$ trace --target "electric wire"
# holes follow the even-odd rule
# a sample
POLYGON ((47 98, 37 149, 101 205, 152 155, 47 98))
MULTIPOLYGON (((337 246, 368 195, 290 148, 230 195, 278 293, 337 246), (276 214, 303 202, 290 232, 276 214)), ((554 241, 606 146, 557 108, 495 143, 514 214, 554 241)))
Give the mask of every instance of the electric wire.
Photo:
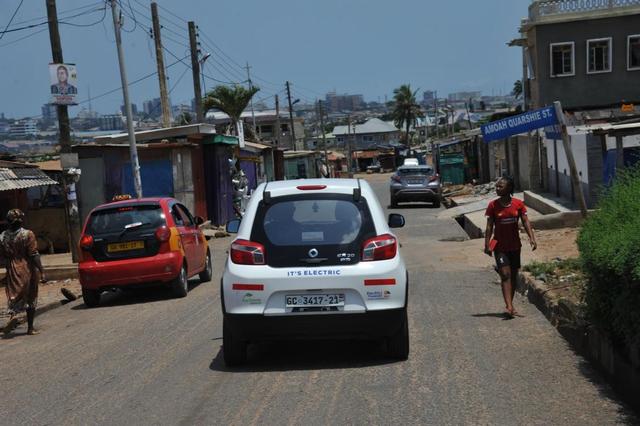
POLYGON ((11 17, 5 28, 4 32, 0 33, 0 40, 2 39, 4 35, 7 31, 13 20, 19 11, 24 1, 25 0, 21 0, 11 17))

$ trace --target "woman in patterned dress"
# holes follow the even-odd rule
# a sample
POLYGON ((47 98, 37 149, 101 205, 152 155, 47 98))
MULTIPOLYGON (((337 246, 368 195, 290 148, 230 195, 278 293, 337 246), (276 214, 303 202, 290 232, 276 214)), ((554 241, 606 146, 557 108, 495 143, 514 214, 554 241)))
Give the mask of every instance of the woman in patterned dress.
POLYGON ((16 317, 18 313, 26 311, 28 328, 27 335, 33 335, 38 333, 33 324, 35 315, 39 283, 45 281, 45 277, 37 246, 36 238, 33 232, 23 228, 24 214, 21 210, 13 209, 8 212, 7 217, 9 228, 0 234, 0 260, 4 260, 7 272, 5 288, 9 311, 11 316, 4 329, 4 333, 8 334, 16 327, 18 322, 16 317))

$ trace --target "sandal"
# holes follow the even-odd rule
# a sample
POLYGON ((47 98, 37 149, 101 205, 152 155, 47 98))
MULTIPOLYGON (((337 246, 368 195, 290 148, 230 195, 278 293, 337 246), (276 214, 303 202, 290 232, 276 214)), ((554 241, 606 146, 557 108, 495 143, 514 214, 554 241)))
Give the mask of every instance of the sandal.
POLYGON ((3 329, 4 336, 9 334, 16 328, 18 324, 18 320, 16 317, 12 317, 5 325, 3 329))

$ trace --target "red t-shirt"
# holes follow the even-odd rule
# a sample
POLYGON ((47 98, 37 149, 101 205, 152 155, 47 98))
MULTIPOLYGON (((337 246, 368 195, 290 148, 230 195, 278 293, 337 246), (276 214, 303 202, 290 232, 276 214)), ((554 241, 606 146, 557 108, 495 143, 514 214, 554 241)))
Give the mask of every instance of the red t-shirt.
POLYGON ((505 207, 501 204, 499 199, 494 200, 489 203, 485 215, 494 219, 494 233, 493 237, 497 242, 495 251, 499 252, 516 251, 520 249, 522 245, 519 236, 519 227, 518 222, 522 216, 526 215, 527 211, 524 202, 513 197, 509 206, 505 207))

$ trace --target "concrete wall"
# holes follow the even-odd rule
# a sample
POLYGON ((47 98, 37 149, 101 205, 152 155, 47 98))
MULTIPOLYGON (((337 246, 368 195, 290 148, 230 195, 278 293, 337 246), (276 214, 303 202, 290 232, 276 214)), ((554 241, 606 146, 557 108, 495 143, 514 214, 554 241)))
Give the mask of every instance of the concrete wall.
POLYGON ((559 100, 565 109, 605 105, 619 104, 623 99, 632 103, 640 103, 640 70, 627 71, 627 36, 640 34, 640 14, 629 14, 621 16, 603 19, 584 20, 551 24, 539 25, 528 33, 529 47, 534 64, 535 78, 531 80, 531 92, 535 107, 541 107, 559 100), (595 74, 587 74, 587 39, 612 38, 612 55, 611 72, 595 74), (574 63, 575 75, 564 77, 551 77, 550 52, 550 43, 574 42, 574 63))

